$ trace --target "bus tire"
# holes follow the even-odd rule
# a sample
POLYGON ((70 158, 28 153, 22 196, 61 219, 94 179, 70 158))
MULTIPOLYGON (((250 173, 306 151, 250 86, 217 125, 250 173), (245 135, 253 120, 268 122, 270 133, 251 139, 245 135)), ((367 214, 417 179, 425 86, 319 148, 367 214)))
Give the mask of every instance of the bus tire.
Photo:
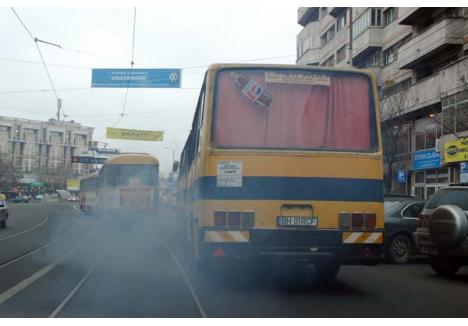
POLYGON ((322 282, 330 280, 335 278, 339 272, 340 268, 340 264, 336 262, 322 262, 314 265, 315 271, 315 279, 320 282, 322 282))

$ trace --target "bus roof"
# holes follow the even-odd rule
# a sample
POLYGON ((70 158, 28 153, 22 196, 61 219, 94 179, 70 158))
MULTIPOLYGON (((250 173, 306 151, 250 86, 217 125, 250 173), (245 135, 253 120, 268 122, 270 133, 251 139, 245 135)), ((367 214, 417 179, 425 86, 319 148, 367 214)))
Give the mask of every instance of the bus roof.
POLYGON ((93 172, 93 173, 83 176, 82 175, 79 179, 80 181, 89 179, 93 178, 97 178, 98 176, 98 172, 93 172))
POLYGON ((369 69, 345 68, 340 68, 320 66, 303 65, 287 64, 262 64, 240 63, 215 63, 208 66, 208 71, 213 71, 222 69, 227 68, 242 68, 247 69, 251 68, 278 69, 303 69, 307 70, 345 72, 361 74, 375 79, 374 73, 369 69))
POLYGON ((154 165, 158 165, 159 163, 158 159, 148 154, 120 154, 122 155, 117 155, 110 158, 106 160, 105 165, 110 165, 131 164, 141 164, 154 165))

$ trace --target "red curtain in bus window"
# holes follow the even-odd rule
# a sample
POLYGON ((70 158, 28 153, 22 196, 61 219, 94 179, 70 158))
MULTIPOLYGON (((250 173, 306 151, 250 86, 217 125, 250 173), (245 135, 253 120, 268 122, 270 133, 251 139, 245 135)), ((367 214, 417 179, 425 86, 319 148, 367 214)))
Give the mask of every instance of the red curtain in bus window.
MULTIPOLYGON (((231 146, 240 146, 255 147, 262 146, 264 142, 266 123, 266 111, 256 107, 251 101, 241 94, 234 81, 234 75, 227 71, 218 74, 216 106, 216 121, 214 131, 214 143, 231 146)), ((261 82, 261 76, 257 74, 252 74, 248 76, 258 82, 261 82)))
POLYGON ((369 82, 363 77, 346 77, 344 78, 332 78, 331 83, 329 87, 317 86, 311 89, 305 104, 305 108, 301 123, 299 142, 306 147, 313 147, 335 149, 345 149, 364 150, 369 149, 371 142, 370 131, 371 125, 370 121, 369 96, 369 82))
POLYGON ((367 150, 370 146, 370 128, 369 83, 367 78, 350 76, 330 77, 330 86, 324 86, 301 84, 266 83, 264 71, 238 71, 234 73, 225 70, 218 75, 215 109, 215 118, 213 139, 216 144, 230 146, 280 148, 290 148, 367 150), (267 109, 261 108, 243 94, 240 89, 235 83, 235 74, 241 74, 263 86, 273 98, 267 109))

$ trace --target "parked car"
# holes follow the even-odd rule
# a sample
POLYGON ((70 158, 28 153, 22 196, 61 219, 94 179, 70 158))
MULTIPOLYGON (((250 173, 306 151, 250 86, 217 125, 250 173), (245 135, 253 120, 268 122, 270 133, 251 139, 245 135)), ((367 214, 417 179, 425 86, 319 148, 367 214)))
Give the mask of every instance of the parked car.
POLYGON ((0 228, 4 228, 6 227, 6 223, 9 217, 7 205, 6 201, 2 200, 0 200, 0 228))
POLYGON ((414 235, 415 242, 422 254, 428 254, 431 268, 439 274, 447 276, 455 274, 459 270, 462 265, 468 265, 468 186, 449 186, 438 190, 432 198, 426 204, 420 216, 419 225, 414 235))
POLYGON ((403 264, 407 263, 415 248, 412 237, 412 234, 416 231, 417 227, 418 216, 422 210, 426 202, 424 201, 405 196, 400 197, 393 196, 384 200, 384 218, 385 228, 384 239, 385 257, 392 262, 398 264, 403 264))
POLYGON ((80 198, 76 196, 70 196, 68 199, 69 202, 79 202, 80 200, 80 198))
POLYGON ((17 196, 11 199, 12 202, 15 203, 27 203, 29 202, 29 198, 26 196, 25 196, 19 195, 21 196, 17 196))
POLYGON ((44 199, 44 195, 43 194, 40 194, 36 195, 34 199, 35 201, 39 201, 39 202, 43 200, 44 199))

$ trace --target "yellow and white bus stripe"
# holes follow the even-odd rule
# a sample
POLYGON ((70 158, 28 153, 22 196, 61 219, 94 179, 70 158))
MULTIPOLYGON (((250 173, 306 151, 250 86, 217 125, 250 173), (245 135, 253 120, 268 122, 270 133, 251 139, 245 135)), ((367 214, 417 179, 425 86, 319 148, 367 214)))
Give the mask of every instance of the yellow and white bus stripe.
POLYGON ((240 243, 249 242, 249 231, 207 231, 205 232, 205 236, 204 238, 205 242, 211 242, 220 243, 218 242, 240 243))
POLYGON ((369 244, 379 244, 383 243, 383 233, 381 232, 343 232, 342 241, 343 243, 348 244, 362 243, 369 244))

